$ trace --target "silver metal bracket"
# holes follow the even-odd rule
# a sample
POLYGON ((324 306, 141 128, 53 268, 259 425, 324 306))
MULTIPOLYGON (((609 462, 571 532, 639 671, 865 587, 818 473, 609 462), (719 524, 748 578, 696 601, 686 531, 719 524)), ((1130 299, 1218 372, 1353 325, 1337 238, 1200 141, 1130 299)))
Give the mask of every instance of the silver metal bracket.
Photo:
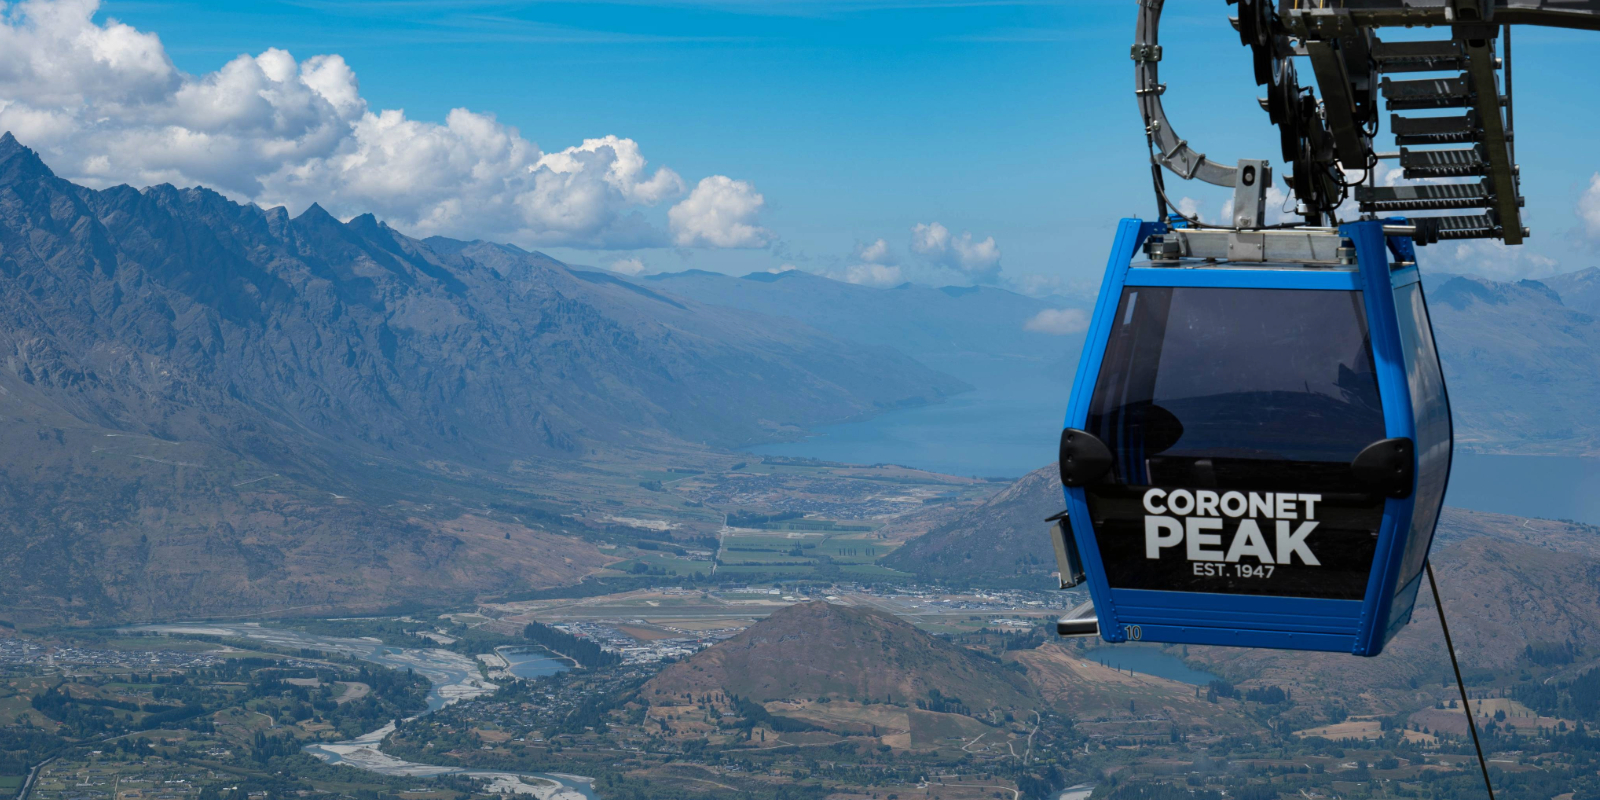
POLYGON ((1273 262, 1323 264, 1331 267, 1339 265, 1339 249, 1343 240, 1335 230, 1327 228, 1292 228, 1243 231, 1223 229, 1173 229, 1163 239, 1177 244, 1179 257, 1247 262, 1273 262))
POLYGON ((1267 190, 1271 184, 1272 174, 1270 162, 1258 159, 1242 159, 1238 162, 1233 199, 1233 226, 1242 229, 1256 229, 1264 226, 1267 190))
POLYGON ((1146 239, 1144 246, 1144 252, 1151 261, 1175 261, 1182 256, 1181 245, 1174 235, 1153 234, 1146 239))
POLYGON ((1132 45, 1130 53, 1132 60, 1139 62, 1159 62, 1162 57, 1162 47, 1158 44, 1145 44, 1137 43, 1132 45))
POLYGON ((1234 231, 1228 233, 1227 244, 1227 260, 1234 261, 1259 262, 1265 260, 1266 246, 1266 234, 1258 231, 1234 231))
POLYGON ((1159 22, 1165 0, 1140 0, 1135 42, 1129 52, 1136 65, 1135 91, 1147 132, 1154 144, 1156 162, 1185 179, 1196 179, 1219 186, 1234 187, 1236 167, 1210 160, 1203 154, 1196 151, 1174 132, 1160 101, 1166 87, 1160 83, 1158 65, 1161 58, 1159 39, 1159 22))

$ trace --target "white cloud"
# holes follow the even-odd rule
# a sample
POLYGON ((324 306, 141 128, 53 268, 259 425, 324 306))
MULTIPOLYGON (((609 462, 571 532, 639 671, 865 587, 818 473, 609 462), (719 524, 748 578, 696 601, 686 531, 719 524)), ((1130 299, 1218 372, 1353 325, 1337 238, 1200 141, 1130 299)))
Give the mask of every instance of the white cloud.
POLYGON ((646 265, 638 258, 630 258, 626 259, 618 259, 612 262, 609 267, 611 271, 633 276, 642 275, 647 269, 646 265))
POLYGON ((771 274, 780 274, 796 270, 798 268, 794 265, 789 263, 785 263, 777 267, 769 268, 765 271, 771 274))
POLYGON ((1024 326, 1026 330, 1055 335, 1068 335, 1085 331, 1089 322, 1088 315, 1080 309, 1044 309, 1027 321, 1024 326))
POLYGON ((880 238, 869 244, 857 244, 855 251, 855 256, 858 261, 867 264, 876 264, 890 266, 898 264, 898 258, 885 239, 880 238))
POLYGON ((669 218, 674 242, 680 246, 708 246, 726 248, 760 248, 770 244, 776 239, 772 232, 755 224, 766 200, 747 182, 717 175, 702 179, 686 199, 669 210, 669 218))
MULTIPOLYGON (((409 119, 402 109, 370 109, 351 67, 339 55, 319 55, 299 61, 283 49, 236 57, 214 72, 190 76, 175 67, 158 37, 113 20, 97 25, 98 0, 23 0, 0 17, 0 125, 33 148, 64 178, 89 185, 168 183, 211 186, 236 200, 288 206, 294 214, 316 201, 341 218, 371 211, 409 233, 509 240, 523 245, 625 248, 669 245, 669 234, 647 220, 640 210, 684 195, 686 182, 670 168, 649 169, 636 141, 612 135, 549 154, 492 115, 455 108, 442 124, 409 119)), ((758 210, 762 199, 749 184, 718 176, 710 181, 733 201, 709 204, 713 213, 685 213, 692 225, 671 237, 681 246, 744 247, 772 236, 748 221, 755 211, 738 212, 739 201, 758 210)))
POLYGON ((1459 272, 1495 280, 1505 281, 1548 277, 1561 271, 1559 262, 1530 250, 1527 246, 1509 246, 1498 240, 1467 240, 1454 243, 1442 242, 1426 247, 1423 257, 1427 266, 1439 271, 1459 272))
POLYGON ((652 177, 645 178, 645 159, 640 155, 638 145, 632 139, 621 139, 612 135, 599 139, 586 139, 582 145, 546 155, 540 158, 535 168, 546 168, 557 174, 583 173, 598 156, 600 161, 606 162, 603 180, 632 202, 653 206, 665 199, 681 195, 687 190, 679 174, 668 168, 660 167, 652 177))
POLYGON ((1592 175, 1587 189, 1580 197, 1577 207, 1577 212, 1584 225, 1586 233, 1591 237, 1600 238, 1600 171, 1592 175))
POLYGON ((943 225, 937 222, 918 224, 913 227, 910 245, 912 251, 927 258, 936 264, 960 271, 979 283, 992 283, 999 278, 1001 253, 992 236, 977 242, 970 232, 963 232, 959 237, 955 236, 943 225))
POLYGON ((854 284, 883 287, 899 285, 905 281, 900 267, 875 264, 862 264, 848 267, 842 275, 844 281, 854 284))

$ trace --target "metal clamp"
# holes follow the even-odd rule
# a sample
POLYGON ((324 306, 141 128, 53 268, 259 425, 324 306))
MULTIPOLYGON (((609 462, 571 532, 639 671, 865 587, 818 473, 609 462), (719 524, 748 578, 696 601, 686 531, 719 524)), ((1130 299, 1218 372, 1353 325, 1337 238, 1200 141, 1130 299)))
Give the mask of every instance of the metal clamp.
POLYGON ((1158 44, 1135 43, 1131 47, 1130 55, 1132 60, 1136 62, 1159 62, 1162 57, 1162 47, 1158 44))

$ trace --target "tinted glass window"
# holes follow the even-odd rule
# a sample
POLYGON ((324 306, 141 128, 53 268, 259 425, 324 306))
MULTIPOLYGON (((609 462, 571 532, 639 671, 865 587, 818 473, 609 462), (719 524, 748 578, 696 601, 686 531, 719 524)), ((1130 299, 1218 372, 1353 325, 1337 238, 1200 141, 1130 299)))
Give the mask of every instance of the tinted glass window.
POLYGON ((1119 454, 1118 477, 1130 483, 1148 483, 1149 458, 1213 458, 1346 464, 1365 446, 1384 437, 1384 423, 1360 291, 1131 287, 1124 292, 1098 380, 1087 428, 1119 454))
POLYGON ((1115 588, 1350 599, 1363 598, 1368 582, 1385 500, 1355 483, 1348 463, 1366 446, 1386 436, 1361 293, 1348 291, 1129 287, 1123 293, 1097 381, 1086 429, 1106 443, 1117 457, 1112 479, 1085 488, 1107 581, 1115 588))

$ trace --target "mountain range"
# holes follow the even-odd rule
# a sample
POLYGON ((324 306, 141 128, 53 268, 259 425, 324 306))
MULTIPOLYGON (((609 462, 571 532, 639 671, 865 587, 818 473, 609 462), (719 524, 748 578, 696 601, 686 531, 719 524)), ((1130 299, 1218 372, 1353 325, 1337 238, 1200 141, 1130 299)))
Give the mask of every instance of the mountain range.
POLYGON ((517 460, 571 461, 638 448, 702 442, 722 447, 792 435, 810 426, 938 400, 967 386, 888 348, 849 342, 797 322, 671 296, 509 246, 406 237, 367 214, 342 223, 314 205, 299 215, 235 203, 205 188, 88 189, 61 179, 8 133, 0 141, 0 431, 9 453, 0 466, 0 606, 20 617, 155 616, 294 608, 365 608, 574 581, 608 561, 592 547, 537 528, 463 524, 405 503, 417 481, 459 480, 465 493, 483 492, 472 470, 501 471, 517 460), (520 554, 500 553, 501 543, 521 539, 520 554))
POLYGON ((0 243, 8 329, 0 333, 11 364, 2 379, 8 391, 63 406, 87 422, 174 439, 209 438, 276 456, 285 445, 348 448, 374 454, 478 460, 573 452, 592 443, 623 445, 662 434, 729 445, 764 438, 790 427, 840 420, 898 405, 935 400, 965 387, 890 350, 862 347, 791 322, 666 297, 600 273, 571 270, 547 257, 493 244, 412 240, 366 214, 342 223, 314 204, 300 215, 231 202, 207 189, 84 189, 55 177, 32 152, 6 137, 0 140, 0 243))
MULTIPOLYGON (((1600 452, 1600 418, 1585 412, 1600 392, 1600 269, 1593 268, 1534 281, 1502 282, 1429 270, 1426 259, 1423 265, 1431 315, 1455 413, 1458 448, 1483 452, 1579 455, 1600 452)), ((1086 298, 1028 297, 995 287, 930 287, 908 284, 889 289, 853 285, 796 270, 739 277, 693 270, 627 279, 637 284, 702 302, 787 317, 858 342, 893 347, 929 365, 986 387, 1020 375, 1049 375, 1055 382, 1022 388, 1050 408, 1051 417, 1064 408, 1071 377, 1082 347, 1083 333, 1068 322, 1088 320, 1086 298), (1029 329, 1028 322, 1044 311, 1056 313, 1054 334, 1029 329)), ((1042 443, 1040 462, 1049 457, 1049 443, 1042 443)))
POLYGON ((1428 302, 1454 415, 1457 448, 1477 451, 1577 455, 1600 453, 1600 420, 1592 412, 1595 398, 1600 395, 1600 296, 1596 282, 1600 273, 1592 269, 1540 281, 1501 282, 1445 274, 1428 276, 1428 302))
MULTIPOLYGON (((608 564, 556 501, 529 504, 520 486, 515 521, 478 512, 497 505, 515 463, 563 464, 580 474, 588 461, 685 447, 722 449, 798 436, 810 428, 946 398, 970 388, 957 376, 972 363, 1069 375, 1083 336, 1072 324, 1084 304, 1066 297, 1033 298, 992 287, 862 287, 796 271, 734 277, 696 271, 636 278, 576 267, 508 245, 406 236, 368 215, 340 222, 315 205, 299 215, 235 203, 205 188, 85 188, 58 178, 30 149, 0 136, 0 440, 9 455, 0 466, 0 604, 17 619, 153 618, 283 610, 363 610, 570 583, 608 564), (1050 333, 1026 325, 1044 311, 1058 311, 1050 333)), ((1535 282, 1506 283, 1429 273, 1430 300, 1463 448, 1510 452, 1589 453, 1600 445, 1600 425, 1587 410, 1600 391, 1600 269, 1535 282)), ((1036 475, 891 556, 892 566, 925 574, 1031 580, 1050 569, 1027 542, 1057 503, 1034 489, 1053 480, 1036 475)))
POLYGON ((697 301, 794 319, 853 341, 893 348, 931 364, 974 355, 1056 360, 1067 354, 1075 358, 1082 341, 1082 331, 1071 325, 1033 331, 1027 324, 1044 311, 1061 310, 1080 312, 1082 317, 1068 316, 1065 322, 1080 318, 1085 324, 1092 299, 1053 296, 1031 297, 993 286, 951 286, 936 288, 906 282, 890 289, 851 284, 799 270, 754 273, 738 277, 698 270, 648 275, 636 282, 697 301))

